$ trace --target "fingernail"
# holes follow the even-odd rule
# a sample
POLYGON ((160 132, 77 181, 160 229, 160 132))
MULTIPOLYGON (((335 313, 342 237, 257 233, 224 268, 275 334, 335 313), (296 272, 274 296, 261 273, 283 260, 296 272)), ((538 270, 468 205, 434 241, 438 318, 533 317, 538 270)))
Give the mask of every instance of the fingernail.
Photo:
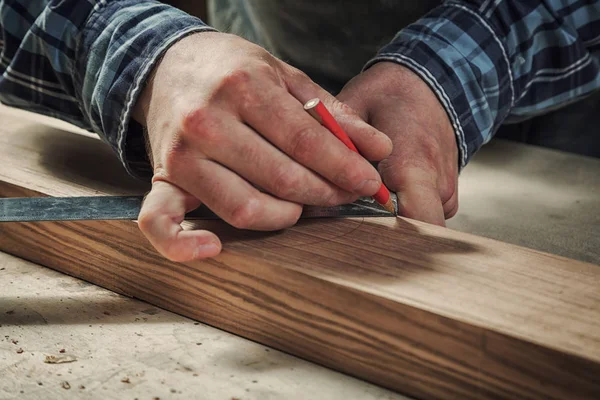
POLYGON ((354 193, 359 193, 365 195, 370 195, 376 193, 379 189, 381 185, 381 182, 377 180, 366 180, 362 182, 354 189, 354 193))
POLYGON ((219 251, 219 247, 217 244, 213 243, 211 243, 207 244, 201 245, 197 247, 197 252, 200 253, 215 253, 219 251))

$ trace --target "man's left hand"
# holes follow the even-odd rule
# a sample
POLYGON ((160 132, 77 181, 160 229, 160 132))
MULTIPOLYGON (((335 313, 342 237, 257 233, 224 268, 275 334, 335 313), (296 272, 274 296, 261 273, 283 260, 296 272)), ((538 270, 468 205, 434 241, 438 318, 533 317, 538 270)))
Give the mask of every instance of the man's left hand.
POLYGON ((394 146, 392 154, 378 165, 385 184, 398 194, 400 215, 430 223, 444 226, 446 218, 451 218, 458 211, 458 151, 454 131, 446 112, 429 86, 417 75, 403 66, 389 62, 380 62, 356 77, 346 85, 337 98, 350 106, 364 119, 377 129, 391 137, 394 146))

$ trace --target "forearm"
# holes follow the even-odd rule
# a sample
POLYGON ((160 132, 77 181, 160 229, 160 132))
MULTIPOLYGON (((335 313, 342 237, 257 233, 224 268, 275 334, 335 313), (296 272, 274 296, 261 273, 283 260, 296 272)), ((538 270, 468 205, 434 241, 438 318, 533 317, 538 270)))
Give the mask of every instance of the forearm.
POLYGON ((600 2, 589 4, 571 1, 553 7, 552 2, 482 1, 448 1, 405 29, 369 63, 367 67, 379 61, 392 61, 405 65, 421 76, 433 89, 451 119, 459 146, 462 167, 480 146, 491 138, 500 125, 508 119, 527 118, 547 111, 577 99, 600 87, 598 53, 593 53, 593 45, 599 33, 600 2))
POLYGON ((26 6, 20 5, 3 5, 0 22, 5 33, 5 57, 2 61, 2 75, 0 82, 0 98, 7 104, 60 118, 100 134, 112 146, 131 174, 146 176, 151 172, 147 161, 141 129, 131 118, 132 109, 150 72, 167 48, 188 34, 209 29, 202 21, 165 4, 155 1, 139 1, 131 0, 107 2, 49 1, 35 0, 26 6), (14 18, 21 18, 20 24, 14 25, 14 18))

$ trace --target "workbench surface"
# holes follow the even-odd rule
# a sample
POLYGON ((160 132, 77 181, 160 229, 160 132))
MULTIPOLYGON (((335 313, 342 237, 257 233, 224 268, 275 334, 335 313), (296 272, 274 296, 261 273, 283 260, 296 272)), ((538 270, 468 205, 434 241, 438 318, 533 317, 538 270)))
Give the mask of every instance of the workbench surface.
POLYGON ((407 399, 402 396, 370 384, 163 310, 0 252, 0 281, 2 285, 0 300, 0 399, 98 398, 107 399, 244 399, 407 399), (74 358, 73 363, 45 364, 45 357, 52 356, 74 358))
MULTIPOLYGON (((318 399, 405 399, 405 397, 149 305, 114 293, 0 252, 0 399, 21 398, 83 398, 87 397, 143 399, 197 398, 202 399, 318 399), (43 361, 50 355, 75 359, 71 363, 49 364, 43 361)), ((600 160, 501 141, 497 141, 485 147, 465 170, 460 181, 461 211, 448 225, 452 228, 594 263, 600 265, 600 160)))

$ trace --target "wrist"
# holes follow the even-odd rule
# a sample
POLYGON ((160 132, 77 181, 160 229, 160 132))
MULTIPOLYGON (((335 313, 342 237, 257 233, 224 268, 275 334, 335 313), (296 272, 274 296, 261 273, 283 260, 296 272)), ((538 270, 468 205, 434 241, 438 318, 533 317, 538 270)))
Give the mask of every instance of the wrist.
POLYGON ((419 90, 430 89, 422 79, 410 69, 398 63, 387 61, 381 61, 374 64, 362 73, 365 75, 374 77, 370 81, 370 88, 369 92, 371 97, 377 97, 377 95, 383 98, 387 96, 398 97, 408 95, 415 90, 419 90))

